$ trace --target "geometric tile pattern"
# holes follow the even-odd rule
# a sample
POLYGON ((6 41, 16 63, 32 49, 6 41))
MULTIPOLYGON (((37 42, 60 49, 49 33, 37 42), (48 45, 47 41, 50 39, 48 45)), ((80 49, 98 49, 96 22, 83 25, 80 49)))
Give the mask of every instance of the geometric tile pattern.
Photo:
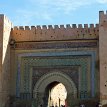
POLYGON ((64 53, 58 52, 54 52, 34 53, 27 53, 19 54, 18 57, 18 68, 17 77, 17 81, 16 86, 17 84, 16 91, 17 97, 21 96, 20 95, 20 92, 26 93, 28 94, 32 92, 31 86, 32 88, 32 84, 31 81, 33 80, 29 78, 32 78, 32 71, 33 67, 45 67, 62 66, 80 66, 80 77, 79 84, 80 84, 78 89, 79 91, 80 98, 88 98, 90 97, 88 93, 89 90, 91 90, 91 97, 94 97, 95 95, 95 77, 94 79, 95 73, 95 51, 90 51, 86 52, 82 51, 76 51, 78 52, 71 51, 73 52, 62 52, 64 53))
POLYGON ((34 87, 38 80, 44 75, 49 74, 47 73, 59 72, 63 73, 67 75, 71 78, 71 81, 72 79, 78 89, 79 84, 80 72, 81 74, 80 70, 80 66, 57 66, 51 67, 53 66, 50 67, 33 67, 32 70, 32 89, 34 89, 34 87))
POLYGON ((81 93, 81 97, 83 98, 87 96, 87 93, 86 93, 88 89, 87 90, 88 86, 87 87, 88 83, 88 79, 87 81, 88 75, 87 75, 88 73, 86 72, 89 72, 87 68, 89 67, 87 67, 88 63, 88 59, 87 58, 83 58, 73 57, 70 58, 70 55, 69 58, 62 58, 64 59, 60 58, 53 58, 55 59, 51 58, 46 58, 48 57, 41 59, 43 58, 32 58, 26 57, 22 58, 21 62, 25 63, 23 64, 25 68, 21 71, 23 71, 22 73, 24 74, 22 74, 24 78, 22 78, 23 80, 22 79, 23 90, 25 93, 29 93, 32 91, 28 88, 30 88, 29 86, 30 82, 29 78, 30 74, 30 67, 34 66, 37 67, 41 67, 46 66, 44 67, 56 66, 60 66, 58 65, 62 66, 66 65, 67 66, 79 66, 81 67, 81 71, 82 71, 80 75, 81 75, 80 85, 79 90, 81 93))
POLYGON ((75 42, 76 41, 70 42, 63 42, 53 43, 55 42, 47 43, 48 42, 41 43, 37 43, 33 42, 32 44, 32 42, 30 43, 26 42, 28 43, 24 42, 25 43, 21 42, 23 43, 16 43, 15 45, 15 49, 23 49, 21 50, 25 49, 23 50, 27 49, 25 50, 32 49, 58 49, 67 48, 65 49, 70 48, 77 48, 86 47, 90 48, 88 47, 93 47, 93 48, 97 46, 97 44, 96 40, 91 40, 91 42, 87 41, 85 41, 79 42, 81 41, 75 42))

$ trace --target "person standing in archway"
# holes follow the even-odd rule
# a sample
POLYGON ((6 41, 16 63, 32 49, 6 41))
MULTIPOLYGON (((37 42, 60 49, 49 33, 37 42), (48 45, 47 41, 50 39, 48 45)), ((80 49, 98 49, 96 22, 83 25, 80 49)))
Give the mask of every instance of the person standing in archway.
POLYGON ((65 107, 67 107, 67 100, 65 100, 65 107))

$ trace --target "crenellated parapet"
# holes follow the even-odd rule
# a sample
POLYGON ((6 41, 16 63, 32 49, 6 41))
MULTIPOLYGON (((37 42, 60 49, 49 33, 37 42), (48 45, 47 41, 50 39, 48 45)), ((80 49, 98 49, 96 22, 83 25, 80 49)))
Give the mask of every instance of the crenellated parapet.
POLYGON ((65 25, 67 26, 63 25, 53 25, 55 26, 50 25, 46 26, 47 25, 39 26, 30 26, 32 27, 26 26, 16 26, 12 29, 11 33, 12 37, 15 41, 40 41, 55 40, 64 40, 79 39, 96 39, 98 38, 99 30, 99 24, 93 25, 95 24, 89 24, 91 25, 86 24, 82 25, 82 24, 77 25, 75 24, 70 25, 70 24, 65 25))
POLYGON ((91 25, 86 24, 82 25, 83 24, 77 24, 79 25, 74 24, 70 25, 70 24, 65 25, 67 26, 63 25, 53 25, 55 26, 50 25, 46 26, 47 25, 39 26, 41 25, 33 26, 14 26, 13 30, 27 30, 40 29, 54 29, 61 28, 59 29, 63 28, 61 29, 65 28, 63 29, 72 28, 85 28, 83 29, 87 28, 85 29, 89 28, 88 29, 92 28, 96 28, 99 27, 98 24, 94 25, 95 24, 89 24, 91 25))

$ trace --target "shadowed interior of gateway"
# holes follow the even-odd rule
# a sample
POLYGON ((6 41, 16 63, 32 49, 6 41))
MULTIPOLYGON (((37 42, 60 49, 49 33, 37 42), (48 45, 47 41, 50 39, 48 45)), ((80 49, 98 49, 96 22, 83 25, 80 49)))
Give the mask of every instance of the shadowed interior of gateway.
POLYGON ((67 91, 64 85, 63 84, 56 81, 53 82, 47 86, 46 90, 45 91, 44 99, 43 100, 45 106, 46 104, 46 107, 48 106, 49 107, 53 106, 56 107, 65 106, 67 95, 67 91))

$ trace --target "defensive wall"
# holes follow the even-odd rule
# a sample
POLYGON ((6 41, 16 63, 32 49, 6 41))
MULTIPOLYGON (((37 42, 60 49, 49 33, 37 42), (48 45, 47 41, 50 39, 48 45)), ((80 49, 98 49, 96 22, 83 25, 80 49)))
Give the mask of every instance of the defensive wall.
POLYGON ((0 17, 0 107, 2 107, 6 106, 6 102, 7 103, 9 99, 10 89, 10 83, 11 85, 10 81, 10 77, 11 79, 10 74, 10 47, 9 43, 10 39, 10 34, 12 26, 13 26, 11 22, 5 15, 1 14, 0 17))
POLYGON ((102 104, 107 104, 107 13, 103 12, 105 11, 100 11, 99 14, 99 23, 97 24, 89 24, 91 25, 86 24, 82 25, 82 24, 77 25, 75 24, 69 25, 71 24, 63 25, 57 25, 53 26, 51 25, 45 26, 47 25, 39 26, 30 26, 32 27, 26 26, 13 26, 13 24, 8 19, 5 15, 0 15, 0 107, 4 107, 8 101, 8 97, 10 94, 11 86, 10 82, 12 78, 11 77, 11 73, 10 66, 10 45, 15 44, 13 43, 30 42, 45 42, 58 41, 56 42, 63 41, 77 41, 75 42, 82 41, 90 41, 94 40, 98 42, 98 47, 99 53, 98 51, 99 57, 99 70, 100 84, 99 82, 100 88, 100 100, 102 104))
POLYGON ((103 103, 107 104, 107 42, 106 44, 107 40, 107 13, 104 13, 104 11, 101 11, 99 15, 99 60, 100 64, 99 62, 100 67, 99 65, 100 69, 99 71, 100 73, 100 98, 103 104, 105 104, 103 103))
POLYGON ((72 26, 69 24, 65 26, 63 25, 57 26, 59 25, 51 26, 53 25, 45 26, 47 25, 39 26, 30 26, 32 27, 27 26, 23 27, 24 26, 14 27, 11 32, 12 38, 13 39, 18 42, 21 41, 52 41, 65 40, 86 39, 98 39, 99 31, 99 24, 93 25, 95 24, 89 24, 91 25, 85 24, 84 23, 84 28, 82 24, 79 24, 78 26, 75 24, 72 25, 72 26))

